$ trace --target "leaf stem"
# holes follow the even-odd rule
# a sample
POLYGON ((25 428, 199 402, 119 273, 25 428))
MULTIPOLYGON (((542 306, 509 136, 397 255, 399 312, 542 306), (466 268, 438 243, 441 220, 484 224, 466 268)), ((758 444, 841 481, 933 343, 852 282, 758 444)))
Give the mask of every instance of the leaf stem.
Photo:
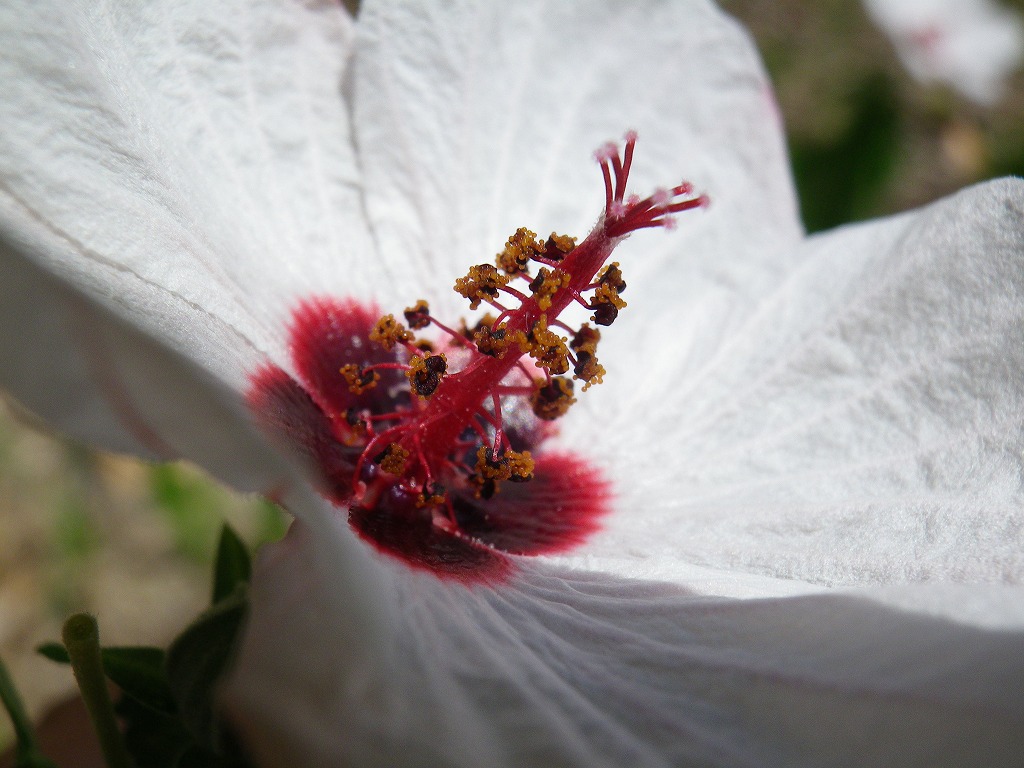
POLYGON ((15 764, 16 768, 21 768, 25 766, 33 766, 37 768, 57 768, 54 764, 43 756, 40 752, 30 720, 26 712, 22 701, 3 661, 0 658, 0 700, 8 713, 14 729, 16 738, 16 757, 15 764))
POLYGON ((96 732, 108 768, 131 768, 131 762, 123 741, 116 719, 101 661, 97 622, 93 616, 83 613, 71 616, 64 624, 62 635, 80 691, 96 732))

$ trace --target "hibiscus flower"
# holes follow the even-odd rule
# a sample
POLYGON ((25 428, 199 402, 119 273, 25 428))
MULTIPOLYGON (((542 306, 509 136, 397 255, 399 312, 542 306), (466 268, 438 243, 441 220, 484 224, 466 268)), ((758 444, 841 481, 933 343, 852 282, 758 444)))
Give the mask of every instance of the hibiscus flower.
POLYGON ((4 138, 0 150, 1 382, 31 409, 76 437, 152 457, 189 456, 237 487, 279 494, 298 518, 288 538, 264 552, 255 575, 251 621, 224 699, 257 762, 267 765, 512 765, 1015 764, 1024 734, 1024 622, 1021 482, 1024 396, 1024 188, 1018 180, 996 181, 911 213, 803 239, 770 87, 745 34, 708 3, 471 4, 366 3, 356 24, 333 4, 271 2, 122 7, 10 2, 1 10, 4 138), (472 264, 488 261, 518 227, 586 235, 604 206, 604 190, 589 153, 630 126, 640 131, 630 187, 642 194, 685 176, 714 201, 671 231, 638 232, 614 252, 629 281, 628 307, 600 343, 606 381, 581 395, 542 449, 577 456, 609 483, 610 509, 586 540, 559 554, 515 556, 502 580, 464 584, 376 550, 353 532, 346 509, 315 489, 320 474, 256 427, 245 396, 268 365, 302 381, 290 345, 298 309, 325 295, 398 313, 421 297, 452 324, 464 308, 449 286, 472 264))
POLYGON ((978 104, 992 106, 1004 96, 1008 79, 1019 69, 1024 58, 1024 23, 1019 13, 992 0, 904 0, 900 3, 881 0, 865 0, 866 9, 892 41, 901 60, 913 76, 923 82, 945 82, 978 104))

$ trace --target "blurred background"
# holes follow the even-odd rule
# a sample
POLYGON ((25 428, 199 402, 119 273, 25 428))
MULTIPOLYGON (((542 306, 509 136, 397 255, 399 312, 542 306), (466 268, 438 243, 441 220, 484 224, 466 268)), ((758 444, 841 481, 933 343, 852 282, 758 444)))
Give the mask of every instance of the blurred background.
MULTIPOLYGON (((82 609, 97 614, 104 644, 164 644, 208 602, 212 554, 221 522, 227 519, 252 546, 283 535, 286 516, 266 501, 231 494, 188 465, 155 466, 90 451, 39 431, 0 398, 0 652, 35 715, 74 689, 70 672, 34 654, 37 644, 58 638, 64 617, 82 609)), ((805 224, 810 232, 916 207, 980 180, 1008 174, 1024 175, 1024 76, 1019 67, 1004 78, 1001 95, 978 102, 944 82, 915 79, 895 52, 893 40, 872 20, 859 0, 723 0, 722 5, 751 29, 772 76, 785 123, 805 224)), ((7 721, 0 716, 0 753, 12 739, 7 721)), ((1012 0, 1000 5, 1024 14, 1024 0, 1012 0)), ((924 45, 934 44, 930 27, 916 40, 924 45)))

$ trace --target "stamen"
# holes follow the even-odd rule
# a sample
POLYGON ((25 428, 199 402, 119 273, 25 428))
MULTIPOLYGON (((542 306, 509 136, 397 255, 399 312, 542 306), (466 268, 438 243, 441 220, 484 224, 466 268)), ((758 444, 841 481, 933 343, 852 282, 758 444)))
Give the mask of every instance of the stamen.
MULTIPOLYGON (((394 361, 343 365, 338 372, 354 397, 375 388, 385 371, 403 370, 411 396, 380 414, 361 409, 346 416, 347 439, 363 445, 353 475, 356 508, 365 512, 406 499, 407 509, 428 509, 433 525, 455 535, 461 531, 457 510, 467 494, 484 502, 500 492, 502 482, 528 482, 534 475, 534 461, 529 450, 516 451, 523 438, 516 431, 523 418, 506 419, 506 408, 525 408, 541 421, 550 422, 564 416, 576 401, 573 379, 581 381, 583 391, 603 381, 606 371, 596 355, 601 332, 586 322, 576 330, 559 317, 575 303, 588 309, 596 326, 609 326, 627 304, 621 297, 627 286, 619 263, 609 259, 620 240, 638 229, 670 225, 675 214, 707 204, 703 196, 692 198, 690 184, 659 190, 644 199, 626 193, 636 140, 635 132, 629 131, 621 155, 618 146, 608 143, 595 153, 605 185, 605 212, 596 228, 583 241, 553 232, 543 243, 529 228, 516 229, 492 264, 476 264, 453 285, 475 311, 485 302, 501 314, 487 314, 470 328, 464 321, 457 331, 433 318, 428 303, 422 299, 404 310, 405 326, 390 315, 381 316, 369 334, 369 339, 395 356, 394 361), (447 337, 435 346, 413 334, 435 325, 447 337), (520 278, 529 286, 529 292, 508 284, 520 278), (530 261, 541 265, 531 277, 530 261), (375 434, 375 424, 386 428, 375 434)), ((395 399, 393 378, 386 396, 395 399)))

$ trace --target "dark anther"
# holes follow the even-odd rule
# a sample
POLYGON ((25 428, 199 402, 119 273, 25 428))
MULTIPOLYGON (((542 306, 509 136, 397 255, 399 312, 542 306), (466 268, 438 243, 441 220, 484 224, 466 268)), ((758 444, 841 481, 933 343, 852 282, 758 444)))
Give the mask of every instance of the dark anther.
POLYGON ((415 329, 421 329, 430 325, 430 315, 429 306, 426 301, 419 300, 415 305, 404 310, 404 316, 410 328, 415 329))
POLYGON ((585 348, 592 350, 595 348, 601 337, 600 331, 591 327, 587 324, 583 324, 574 336, 569 346, 574 350, 585 348))
POLYGON ((605 270, 599 279, 599 283, 613 287, 616 293, 621 294, 626 289, 626 283, 623 278, 622 273, 617 263, 612 262, 605 270))
POLYGON ((345 419, 349 426, 354 427, 364 423, 360 417, 358 408, 351 407, 346 410, 345 419))
POLYGON ((479 484, 478 491, 479 497, 485 500, 491 499, 495 494, 497 490, 497 482, 493 479, 485 479, 479 484))
POLYGON ((577 361, 574 367, 574 373, 578 376, 585 379, 589 378, 584 375, 588 368, 594 360, 594 355, 590 352, 586 350, 580 350, 577 354, 577 361))
POLYGON ((381 464, 388 455, 390 450, 390 446, 389 446, 373 457, 372 462, 377 465, 381 464))
POLYGON ((565 257, 565 252, 559 248, 553 237, 549 237, 544 246, 544 255, 548 260, 556 262, 562 261, 565 257))
POLYGON ((547 276, 547 271, 542 269, 534 278, 529 285, 530 291, 536 293, 543 285, 547 276))
POLYGON ((532 406, 534 414, 540 419, 550 421, 561 417, 575 401, 573 395, 574 385, 572 380, 561 377, 554 377, 547 383, 539 387, 532 399, 532 406))
POLYGON ((473 337, 479 352, 489 356, 499 358, 503 357, 508 345, 503 342, 507 334, 507 329, 503 326, 496 328, 497 329, 486 326, 478 328, 473 337))
POLYGON ((412 377, 413 386, 417 394, 423 397, 429 397, 438 387, 447 368, 446 359, 440 355, 431 355, 423 359, 422 367, 416 370, 412 377))
POLYGON ((590 305, 594 312, 593 318, 595 323, 602 326, 610 326, 618 316, 618 310, 613 303, 607 302, 595 304, 590 305))

